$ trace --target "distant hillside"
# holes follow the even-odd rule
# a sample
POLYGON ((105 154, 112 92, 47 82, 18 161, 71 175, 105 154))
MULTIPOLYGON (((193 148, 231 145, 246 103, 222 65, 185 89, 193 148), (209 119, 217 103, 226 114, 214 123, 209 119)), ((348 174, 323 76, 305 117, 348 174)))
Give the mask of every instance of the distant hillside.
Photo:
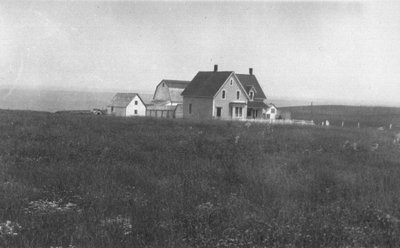
POLYGON ((314 120, 316 123, 320 123, 325 120, 329 120, 330 124, 336 126, 341 126, 342 121, 344 121, 346 126, 356 126, 359 121, 361 126, 374 127, 379 127, 381 126, 388 127, 391 122, 395 128, 400 128, 400 108, 392 107, 383 107, 361 106, 330 105, 321 105, 319 106, 305 106, 285 107, 279 108, 282 110, 291 112, 292 119, 314 120))
POLYGON ((110 102, 116 92, 94 92, 72 91, 41 90, 28 90, 18 89, 11 91, 4 89, 0 89, 0 109, 15 109, 24 110, 47 111, 52 112, 66 110, 89 110, 95 108, 105 108, 110 102))

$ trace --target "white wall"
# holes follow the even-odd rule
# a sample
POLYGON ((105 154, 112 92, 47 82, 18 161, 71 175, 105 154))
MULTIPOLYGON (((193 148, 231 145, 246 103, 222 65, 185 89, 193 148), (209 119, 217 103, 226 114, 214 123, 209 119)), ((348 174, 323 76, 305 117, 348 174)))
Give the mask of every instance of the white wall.
POLYGON ((214 106, 212 112, 213 117, 216 117, 216 112, 217 114, 216 108, 221 106, 221 118, 224 119, 231 119, 229 118, 238 119, 247 119, 247 92, 243 91, 238 80, 232 74, 221 87, 214 98, 214 106), (244 105, 237 105, 237 107, 242 107, 242 117, 235 117, 235 113, 234 110, 231 110, 231 104, 229 104, 235 102, 240 102, 244 105), (225 99, 222 98, 222 91, 225 90, 225 99), (237 91, 241 92, 239 93, 239 99, 237 99, 237 91), (230 83, 232 79, 232 84, 230 83))
POLYGON ((277 109, 273 106, 271 106, 266 112, 266 117, 268 120, 267 116, 268 114, 270 115, 269 119, 271 119, 275 120, 276 118, 277 113, 277 109), (274 110, 274 113, 272 113, 272 110, 274 110))
POLYGON ((126 110, 126 116, 146 116, 146 108, 144 104, 137 95, 134 98, 127 107, 126 110), (137 101, 137 105, 135 105, 135 101, 137 101), (137 110, 137 114, 135 114, 135 110, 137 110))

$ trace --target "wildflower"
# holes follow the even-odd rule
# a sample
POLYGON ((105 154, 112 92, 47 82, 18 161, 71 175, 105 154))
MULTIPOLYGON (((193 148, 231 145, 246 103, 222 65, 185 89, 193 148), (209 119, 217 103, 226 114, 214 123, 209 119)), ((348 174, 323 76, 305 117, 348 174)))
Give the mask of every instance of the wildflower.
POLYGON ((17 236, 19 231, 22 227, 16 222, 15 222, 8 220, 4 223, 0 223, 0 237, 9 236, 17 236))
POLYGON ((51 213, 60 212, 75 211, 79 212, 82 210, 78 209, 77 204, 71 203, 70 202, 66 204, 65 205, 61 204, 61 200, 57 201, 37 200, 39 201, 31 201, 28 206, 29 207, 25 208, 25 212, 30 214, 35 213, 51 213))
POLYGON ((197 206, 197 209, 201 211, 212 209, 214 206, 211 202, 205 202, 207 203, 203 203, 197 206))
POLYGON ((376 143, 372 145, 371 145, 370 149, 371 151, 375 151, 378 150, 379 145, 380 144, 376 143))
POLYGON ((130 219, 131 218, 125 217, 121 216, 123 215, 119 215, 113 218, 106 218, 106 219, 101 221, 101 225, 104 227, 117 226, 121 229, 122 229, 124 235, 128 235, 132 233, 132 225, 130 219))

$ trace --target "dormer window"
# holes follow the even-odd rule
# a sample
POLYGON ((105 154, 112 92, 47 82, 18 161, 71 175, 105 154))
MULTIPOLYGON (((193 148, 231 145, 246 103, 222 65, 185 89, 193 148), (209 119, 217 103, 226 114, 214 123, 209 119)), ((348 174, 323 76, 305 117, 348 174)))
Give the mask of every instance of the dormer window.
POLYGON ((235 96, 237 96, 237 100, 241 99, 240 98, 240 91, 237 91, 237 95, 235 96))
POLYGON ((224 89, 222 92, 222 99, 225 99, 226 97, 226 93, 224 89))
POLYGON ((251 90, 249 94, 250 100, 253 100, 254 98, 254 92, 252 91, 251 90))

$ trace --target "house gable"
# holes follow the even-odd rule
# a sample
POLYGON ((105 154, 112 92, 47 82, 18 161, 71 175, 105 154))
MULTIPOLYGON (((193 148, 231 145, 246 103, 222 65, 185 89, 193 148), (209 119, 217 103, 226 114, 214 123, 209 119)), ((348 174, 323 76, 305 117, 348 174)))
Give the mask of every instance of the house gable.
POLYGON ((222 91, 225 91, 225 100, 230 101, 242 101, 244 102, 249 99, 247 93, 241 84, 239 80, 235 75, 235 73, 232 73, 226 80, 225 82, 220 88, 214 96, 215 101, 216 100, 223 100, 222 95, 222 91), (239 99, 237 99, 237 91, 241 92, 239 93, 239 99))
POLYGON ((250 90, 253 86, 255 90, 254 99, 255 100, 265 100, 266 98, 266 97, 255 75, 241 74, 236 74, 243 86, 248 90, 250 90))
POLYGON ((136 95, 131 101, 126 108, 126 116, 145 116, 146 112, 146 106, 142 99, 141 99, 139 95, 136 95))
POLYGON ((248 96, 245 90, 241 84, 239 80, 235 75, 235 73, 232 73, 218 91, 215 95, 213 101, 213 109, 212 116, 218 118, 226 119, 235 118, 246 118, 247 108, 248 96))

